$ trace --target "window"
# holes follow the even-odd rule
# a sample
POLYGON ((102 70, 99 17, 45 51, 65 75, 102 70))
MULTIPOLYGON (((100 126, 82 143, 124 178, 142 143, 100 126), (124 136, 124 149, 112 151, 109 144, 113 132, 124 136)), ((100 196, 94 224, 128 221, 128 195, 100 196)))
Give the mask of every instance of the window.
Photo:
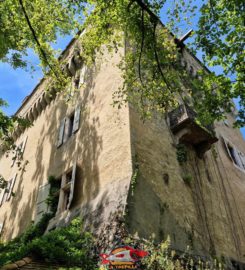
POLYGON ((62 212, 68 209, 69 200, 71 192, 71 187, 72 175, 72 171, 69 172, 64 174, 62 177, 61 187, 59 197, 59 208, 58 206, 59 212, 62 212))
POLYGON ((74 85, 75 89, 78 89, 80 84, 80 74, 76 73, 76 76, 74 78, 74 85))
POLYGON ((226 139, 223 138, 224 146, 225 144, 226 151, 229 157, 232 161, 236 167, 245 171, 245 154, 240 151, 230 142, 226 139))
POLYGON ((3 203, 3 201, 5 193, 5 189, 1 189, 0 192, 0 207, 3 203))
POLYGON ((24 156, 23 155, 25 148, 27 140, 27 135, 22 142, 16 147, 14 157, 12 158, 12 162, 11 166, 13 166, 14 165, 16 160, 20 159, 24 156))
POLYGON ((69 116, 61 120, 58 136, 57 147, 59 147, 69 139, 72 135, 78 131, 80 122, 80 106, 77 106, 74 112, 69 116))
POLYGON ((74 119, 74 113, 73 113, 68 117, 67 122, 67 136, 66 141, 70 136, 71 138, 72 132, 73 134, 74 119))
POLYGON ((71 170, 67 173, 66 174, 66 182, 67 184, 71 182, 72 180, 72 170, 71 170))
POLYGON ((13 195, 13 191, 16 180, 17 174, 15 174, 14 177, 11 178, 7 183, 7 187, 3 189, 0 190, 0 206, 5 203, 5 202, 10 200, 11 196, 13 195))
POLYGON ((74 96, 74 92, 75 88, 74 90, 75 85, 74 82, 71 82, 71 83, 66 94, 66 100, 67 102, 73 98, 74 96))
POLYGON ((66 210, 69 209, 70 209, 73 199, 75 183, 76 179, 76 164, 74 164, 72 168, 62 175, 61 180, 61 186, 59 194, 59 198, 58 205, 57 213, 61 213, 66 210))
POLYGON ((85 65, 83 65, 80 71, 79 78, 79 85, 78 86, 79 88, 85 84, 86 75, 87 69, 85 65))

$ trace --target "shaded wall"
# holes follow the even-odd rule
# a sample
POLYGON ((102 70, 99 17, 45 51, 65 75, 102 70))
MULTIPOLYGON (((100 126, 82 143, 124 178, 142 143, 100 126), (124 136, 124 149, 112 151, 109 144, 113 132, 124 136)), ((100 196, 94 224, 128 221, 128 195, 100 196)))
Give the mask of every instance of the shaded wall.
POLYGON ((176 154, 176 142, 164 119, 159 116, 155 116, 150 120, 143 123, 135 110, 130 107, 130 120, 132 144, 132 150, 135 166, 139 168, 136 183, 129 193, 128 202, 128 213, 127 222, 130 233, 137 233, 143 238, 155 237, 156 241, 161 241, 170 235, 172 247, 183 252, 189 246, 194 254, 223 256, 243 262, 245 261, 245 235, 244 231, 245 217, 245 172, 235 167, 229 157, 223 144, 221 135, 231 140, 241 151, 245 152, 244 141, 239 131, 232 128, 232 116, 227 117, 231 126, 227 127, 224 123, 216 123, 216 133, 219 139, 212 149, 205 153, 202 159, 198 158, 194 149, 191 145, 187 145, 187 161, 180 166, 176 154), (187 175, 192 179, 189 185, 184 179, 187 175))
MULTIPOLYGON (((79 215, 88 221, 91 226, 97 229, 116 211, 125 203, 127 192, 132 171, 130 141, 128 107, 118 110, 112 106, 112 95, 122 82, 119 70, 116 66, 120 58, 119 53, 111 58, 105 54, 103 60, 96 64, 97 68, 91 68, 86 75, 86 87, 80 89, 72 102, 66 103, 61 94, 56 97, 38 116, 33 122, 33 126, 25 130, 17 140, 17 146, 27 135, 28 137, 23 158, 29 163, 20 171, 16 164, 11 168, 12 153, 8 157, 2 156, 0 162, 0 170, 5 178, 9 179, 14 173, 18 173, 14 189, 16 196, 11 198, 9 202, 5 202, 0 208, 0 219, 5 222, 3 232, 1 236, 2 240, 8 240, 23 232, 35 217, 37 195, 39 186, 47 182, 48 176, 52 175, 58 178, 76 162, 78 166, 74 198, 71 211, 64 211, 62 218, 67 220, 73 215, 79 215), (59 148, 56 147, 59 128, 61 120, 75 109, 77 103, 81 106, 80 129, 59 148)), ((32 96, 21 110, 27 110, 27 106, 31 107, 32 96)), ((45 88, 45 84, 41 84, 39 87, 45 88)))

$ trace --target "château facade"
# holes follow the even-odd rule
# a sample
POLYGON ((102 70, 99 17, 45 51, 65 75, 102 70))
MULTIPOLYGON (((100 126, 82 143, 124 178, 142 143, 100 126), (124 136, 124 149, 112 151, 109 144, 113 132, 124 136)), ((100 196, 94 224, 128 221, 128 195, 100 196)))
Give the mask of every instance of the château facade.
MULTIPOLYGON (((215 134, 196 124, 194 111, 186 105, 182 104, 176 109, 169 113, 167 118, 157 114, 150 120, 143 122, 131 103, 119 109, 112 106, 114 91, 124 83, 117 65, 120 60, 120 53, 110 56, 106 54, 100 61, 100 68, 86 68, 82 63, 76 51, 76 40, 72 40, 61 56, 67 63, 67 71, 73 79, 75 91, 68 102, 62 93, 57 93, 54 88, 50 93, 46 91, 48 80, 44 78, 23 102, 16 114, 29 120, 33 124, 25 129, 17 128, 13 134, 17 146, 23 158, 20 165, 15 157, 17 153, 6 154, 2 152, 0 158, 0 172, 8 181, 8 187, 0 192, 0 232, 2 241, 7 241, 23 233, 32 221, 38 222, 44 213, 49 211, 46 201, 50 187, 47 179, 51 176, 55 177, 60 187, 57 196, 58 205, 55 217, 50 220, 47 231, 69 223, 73 217, 80 216, 87 227, 100 237, 106 235, 106 241, 111 241, 116 233, 120 218, 125 217, 127 230, 144 238, 155 237, 156 241, 164 240, 169 234, 173 249, 184 252, 188 245, 194 254, 203 256, 215 255, 223 258, 237 269, 244 267, 245 259, 245 143, 239 130, 233 128, 235 112, 228 115, 227 120, 215 123, 215 134), (183 163, 177 160, 181 150, 185 157, 183 163)), ((183 46, 181 64, 190 72, 190 76, 196 76, 198 70, 204 68, 200 61, 183 46)))

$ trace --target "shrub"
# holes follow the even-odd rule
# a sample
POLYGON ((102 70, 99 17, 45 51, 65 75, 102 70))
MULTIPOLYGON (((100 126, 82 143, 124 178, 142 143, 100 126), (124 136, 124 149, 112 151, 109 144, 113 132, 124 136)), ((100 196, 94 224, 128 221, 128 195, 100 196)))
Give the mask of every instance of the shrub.
POLYGON ((93 269, 92 267, 94 263, 91 257, 90 251, 93 245, 91 234, 86 232, 82 234, 81 231, 81 223, 77 218, 71 222, 70 226, 56 229, 43 236, 44 237, 34 239, 29 245, 28 248, 29 252, 36 257, 51 262, 58 262, 63 263, 69 265, 78 265, 82 264, 85 269, 93 269))
POLYGON ((6 244, 0 244, 0 266, 20 259, 26 256, 32 255, 45 261, 59 263, 71 266, 83 265, 83 270, 91 270, 95 268, 95 263, 90 253, 93 245, 93 240, 91 234, 87 232, 81 233, 81 221, 78 219, 74 219, 69 226, 54 230, 44 235, 40 235, 44 227, 44 219, 36 225, 32 225, 23 235, 13 240, 6 244))
POLYGON ((54 216, 53 215, 52 213, 45 213, 40 220, 36 225, 32 224, 21 237, 20 240, 23 244, 26 244, 31 241, 35 238, 39 237, 43 235, 46 229, 50 219, 54 216))
POLYGON ((224 269, 222 265, 216 259, 211 261, 207 261, 205 262, 196 257, 195 257, 187 252, 181 254, 177 254, 174 250, 171 250, 170 243, 170 238, 168 237, 166 241, 163 241, 157 244, 154 240, 138 239, 140 238, 134 239, 133 237, 129 237, 125 243, 135 248, 138 248, 148 252, 148 256, 144 257, 141 261, 140 269, 145 270, 189 270, 193 269, 202 270, 220 270, 224 269))

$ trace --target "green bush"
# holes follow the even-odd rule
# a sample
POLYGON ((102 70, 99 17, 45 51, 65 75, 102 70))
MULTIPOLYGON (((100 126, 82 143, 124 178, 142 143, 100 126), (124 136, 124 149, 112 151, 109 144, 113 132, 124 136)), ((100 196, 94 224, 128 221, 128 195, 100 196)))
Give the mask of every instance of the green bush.
POLYGON ((149 255, 142 260, 142 263, 143 269, 148 270, 163 270, 161 269, 167 270, 171 270, 175 269, 175 264, 176 264, 173 259, 173 256, 169 254, 169 248, 170 242, 168 238, 167 241, 161 243, 157 245, 155 245, 153 241, 145 241, 144 246, 144 250, 148 251, 149 255))
POLYGON ((46 229, 50 219, 54 216, 53 215, 52 213, 45 213, 40 220, 36 225, 32 224, 21 237, 20 239, 21 243, 26 244, 31 241, 35 238, 39 237, 43 235, 46 229))
POLYGON ((71 226, 56 229, 43 236, 44 237, 34 239, 28 246, 29 252, 36 257, 51 262, 58 262, 70 265, 78 265, 82 264, 85 269, 91 269, 94 263, 92 259, 90 259, 90 251, 92 248, 93 241, 90 233, 81 233, 81 223, 78 219, 72 220, 71 226))
POLYGON ((50 219, 54 216, 57 208, 58 200, 57 192, 60 188, 60 183, 51 175, 48 180, 50 184, 50 190, 47 202, 51 211, 43 215, 40 221, 35 225, 32 223, 26 231, 20 236, 6 243, 0 243, 0 266, 19 260, 26 256, 33 256, 49 262, 61 263, 70 266, 75 266, 83 264, 83 270, 87 269, 92 270, 94 266, 94 261, 89 253, 92 249, 92 243, 93 243, 91 234, 86 232, 81 233, 81 221, 78 219, 73 220, 69 226, 63 228, 59 228, 44 235, 50 219))
POLYGON ((149 254, 141 260, 141 264, 140 269, 145 270, 190 270, 194 269, 199 270, 222 270, 224 269, 221 263, 218 262, 217 259, 210 261, 205 262, 196 257, 195 258, 187 251, 181 255, 176 253, 173 249, 171 251, 170 240, 169 236, 166 241, 163 241, 157 244, 153 239, 149 240, 143 239, 134 239, 133 237, 129 237, 124 243, 136 248, 138 248, 148 252, 149 254))
POLYGON ((78 219, 74 219, 69 226, 54 230, 44 235, 40 235, 42 231, 44 222, 43 220, 35 226, 33 225, 21 236, 13 240, 6 244, 0 244, 0 266, 21 259, 26 256, 33 256, 49 262, 59 263, 71 266, 83 265, 83 270, 90 270, 95 269, 95 263, 90 253, 93 245, 93 240, 91 234, 86 232, 81 233, 81 221, 78 219))
POLYGON ((27 244, 37 237, 41 237, 44 233, 47 227, 49 221, 52 216, 52 214, 45 214, 37 224, 35 225, 32 223, 26 231, 26 232, 5 244, 6 243, 0 243, 0 266, 4 265, 4 264, 12 262, 18 260, 29 254, 28 253, 27 244))

